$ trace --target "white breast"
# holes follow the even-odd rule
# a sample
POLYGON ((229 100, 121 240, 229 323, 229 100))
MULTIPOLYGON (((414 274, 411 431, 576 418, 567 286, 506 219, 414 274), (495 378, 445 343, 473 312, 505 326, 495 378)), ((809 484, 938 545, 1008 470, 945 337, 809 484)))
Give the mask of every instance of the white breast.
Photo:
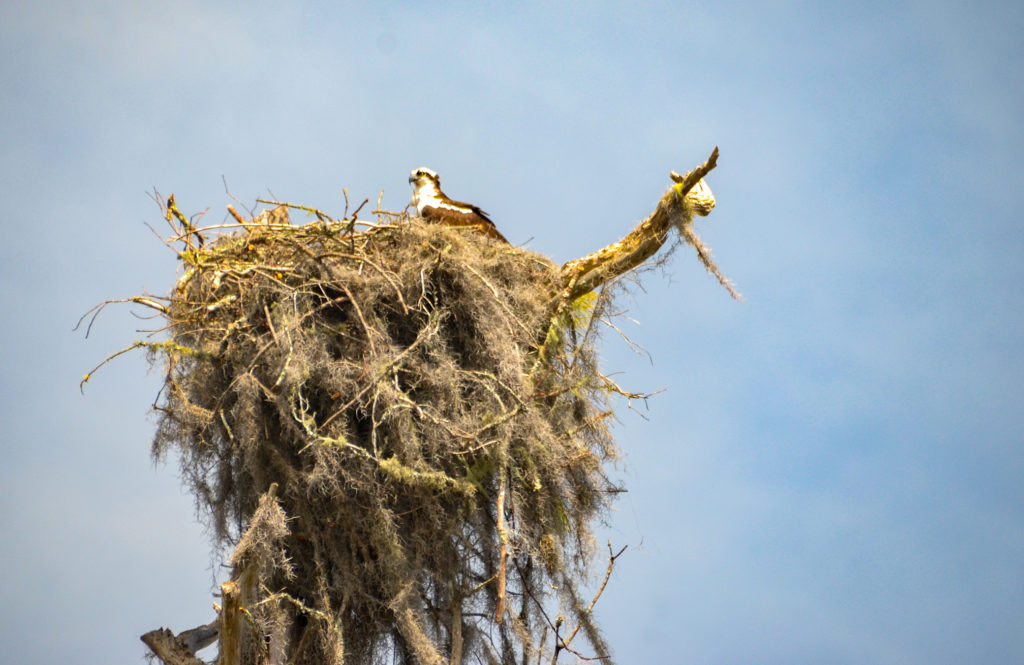
POLYGON ((432 182, 427 182, 413 190, 412 204, 416 207, 418 213, 422 216, 425 207, 442 207, 444 200, 440 198, 438 189, 432 182))

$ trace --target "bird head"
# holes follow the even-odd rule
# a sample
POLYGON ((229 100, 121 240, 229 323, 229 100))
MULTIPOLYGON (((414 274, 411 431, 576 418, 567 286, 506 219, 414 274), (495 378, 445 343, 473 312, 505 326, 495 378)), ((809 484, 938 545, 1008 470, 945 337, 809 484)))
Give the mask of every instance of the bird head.
POLYGON ((440 178, 436 172, 426 167, 420 167, 411 171, 409 178, 409 182, 417 188, 431 182, 434 186, 439 187, 440 178))

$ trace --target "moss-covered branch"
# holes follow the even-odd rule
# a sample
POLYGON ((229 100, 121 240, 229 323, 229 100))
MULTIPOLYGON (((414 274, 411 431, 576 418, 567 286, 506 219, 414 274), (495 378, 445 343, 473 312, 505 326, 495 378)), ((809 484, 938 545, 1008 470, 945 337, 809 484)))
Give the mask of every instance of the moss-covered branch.
POLYGON ((671 228, 678 228, 685 239, 697 248, 706 267, 715 274, 734 297, 739 297, 710 260, 709 256, 690 227, 694 214, 706 215, 714 205, 714 199, 708 187, 701 180, 716 167, 719 153, 717 146, 705 162, 683 176, 672 171, 671 177, 675 182, 661 198, 652 214, 622 239, 582 258, 567 262, 562 266, 561 273, 564 285, 562 300, 566 303, 594 290, 611 280, 636 268, 655 254, 665 243, 671 228))

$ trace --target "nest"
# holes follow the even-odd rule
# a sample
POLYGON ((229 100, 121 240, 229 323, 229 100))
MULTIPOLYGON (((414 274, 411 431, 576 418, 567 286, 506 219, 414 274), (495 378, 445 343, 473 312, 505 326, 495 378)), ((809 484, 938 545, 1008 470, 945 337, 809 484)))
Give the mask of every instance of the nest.
POLYGON ((561 286, 559 268, 540 255, 491 240, 478 233, 397 218, 360 232, 339 224, 253 226, 183 254, 187 267, 166 308, 172 340, 160 347, 168 365, 153 453, 179 452, 184 476, 209 520, 217 547, 234 550, 231 560, 251 619, 243 637, 243 663, 285 655, 293 663, 454 663, 471 657, 486 663, 534 662, 555 647, 561 615, 590 640, 592 656, 608 657, 607 649, 575 589, 593 555, 590 528, 617 489, 604 471, 617 454, 605 424, 609 382, 598 372, 593 344, 594 296, 553 311, 561 286))

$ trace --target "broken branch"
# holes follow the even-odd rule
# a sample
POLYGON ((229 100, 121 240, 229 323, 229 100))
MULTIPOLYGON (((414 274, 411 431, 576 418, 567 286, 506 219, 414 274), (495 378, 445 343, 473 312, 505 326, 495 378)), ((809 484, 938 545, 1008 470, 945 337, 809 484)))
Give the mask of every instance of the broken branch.
MULTIPOLYGON (((637 267, 657 252, 665 243, 670 228, 675 227, 682 231, 691 225, 693 213, 707 214, 714 200, 705 184, 701 186, 699 194, 690 195, 706 175, 717 166, 718 150, 717 146, 705 162, 683 176, 673 171, 670 177, 676 182, 662 197, 653 213, 622 239, 584 257, 568 262, 562 266, 561 273, 564 286, 561 301, 567 303, 617 277, 637 267)), ((695 234, 684 233, 682 237, 692 244, 695 234)), ((705 252, 700 259, 710 261, 710 257, 705 252)), ((712 271, 718 276, 717 267, 712 271)), ((739 296, 730 288, 734 297, 739 296)))

